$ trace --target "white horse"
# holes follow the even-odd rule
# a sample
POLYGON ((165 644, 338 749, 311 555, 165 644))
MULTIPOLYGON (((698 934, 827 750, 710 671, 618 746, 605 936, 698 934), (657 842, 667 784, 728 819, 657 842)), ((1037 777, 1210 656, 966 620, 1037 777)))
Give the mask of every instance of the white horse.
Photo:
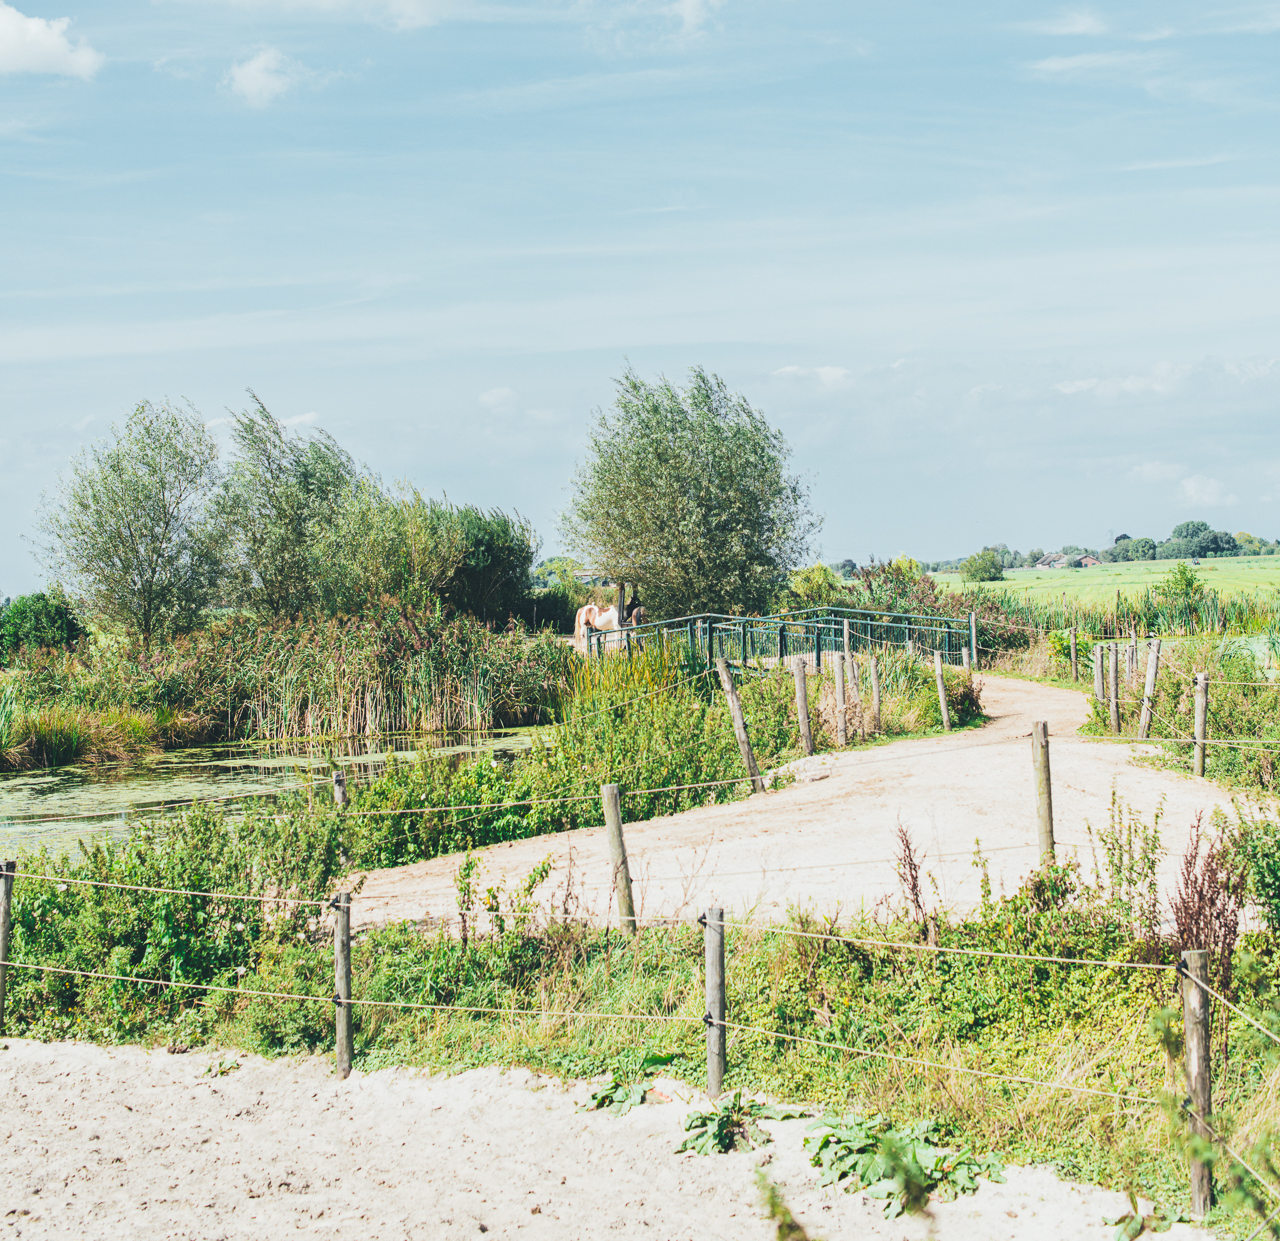
POLYGON ((615 604, 604 610, 595 604, 587 604, 577 612, 575 620, 574 641, 575 648, 585 654, 587 650, 587 635, 590 630, 616 630, 620 628, 618 610, 615 604))

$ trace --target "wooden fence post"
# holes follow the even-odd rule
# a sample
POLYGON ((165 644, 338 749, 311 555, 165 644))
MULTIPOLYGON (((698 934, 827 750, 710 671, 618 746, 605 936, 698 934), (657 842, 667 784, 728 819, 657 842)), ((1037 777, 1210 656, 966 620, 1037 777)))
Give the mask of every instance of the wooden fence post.
POLYGON ((1138 649, 1136 627, 1131 626, 1131 640, 1129 648, 1128 665, 1128 674, 1130 678, 1136 678, 1138 662, 1138 649))
POLYGON ((973 670, 977 670, 979 666, 979 661, 977 641, 977 636, 976 613, 971 611, 969 614, 969 635, 970 657, 973 670))
POLYGON ((1094 693, 1095 702, 1100 706, 1105 703, 1104 656, 1102 643, 1095 643, 1093 651, 1094 693))
POLYGON ((1079 682, 1079 676, 1078 651, 1077 630, 1074 626, 1070 631, 1070 654, 1072 677, 1073 682, 1079 682))
POLYGON ((847 724, 845 678, 845 658, 843 654, 837 653, 834 662, 835 684, 836 722, 836 739, 838 747, 843 748, 847 747, 847 724))
POLYGON ((12 894, 16 861, 10 860, 0 865, 0 1035, 5 1034, 5 1004, 7 980, 7 970, 12 914, 12 894))
POLYGON ((1119 649, 1117 644, 1113 642, 1109 645, 1110 717, 1112 733, 1119 736, 1121 729, 1119 707, 1119 649))
POLYGON ((848 619, 843 620, 843 652, 846 663, 851 660, 852 654, 850 643, 850 623, 848 619))
POLYGON ((942 722, 945 731, 951 731, 951 723, 946 694, 945 682, 943 672, 941 652, 935 651, 934 656, 934 662, 935 678, 942 722))
MULTIPOLYGON (((1181 957, 1185 1073, 1192 1110, 1191 1129, 1206 1141, 1212 1137, 1207 1123, 1211 1115, 1211 1065, 1210 1045, 1212 1008, 1209 994, 1193 980, 1208 983, 1208 950, 1183 950, 1181 957)), ((1193 1157, 1190 1162, 1190 1174, 1193 1218, 1203 1218, 1211 1208, 1213 1200, 1211 1168, 1209 1164, 1193 1157)))
POLYGON ((345 772, 339 768, 333 772, 332 778, 334 802, 339 809, 345 809, 349 803, 345 772))
POLYGON ((811 756, 815 753, 808 707, 807 676, 803 654, 797 654, 793 660, 796 703, 802 748, 806 756, 811 756))
POLYGON ((706 1012, 704 1019, 706 1030, 708 1096, 712 1099, 718 1098, 722 1091, 726 1067, 726 1010, 724 936, 724 912, 722 908, 712 908, 707 910, 702 920, 704 925, 706 1012))
POLYGON ((350 936, 350 892, 343 891, 338 893, 332 905, 336 912, 334 929, 335 1017, 336 1068, 344 1080, 351 1072, 353 1047, 352 1030, 350 936))
POLYGON ((615 784, 601 785, 603 812, 609 841, 613 872, 613 882, 616 889, 620 919, 623 930, 635 935, 637 928, 631 881, 622 825, 619 785, 615 784))
POLYGON ((745 769, 750 777, 753 792, 763 792, 765 787, 750 742, 740 701, 727 660, 722 658, 717 661, 717 669, 730 711, 735 733, 745 769))
POLYGON ((1161 643, 1161 639, 1155 638, 1148 645, 1148 653, 1144 691, 1139 728, 1139 737, 1145 739, 1149 737, 1153 714, 1153 700, 1158 672, 1161 643))
POLYGON ((1202 672, 1195 675, 1194 706, 1194 733, 1193 770, 1196 777, 1204 777, 1206 753, 1208 690, 1208 673, 1202 672))
POLYGON ((1035 779, 1039 853, 1041 864, 1056 862, 1051 793, 1051 784, 1048 729, 1046 721, 1035 721, 1033 725, 1031 736, 1034 775, 1035 779))
POLYGON ((872 694, 872 705, 873 731, 878 734, 881 730, 881 693, 879 676, 878 661, 877 657, 873 655, 869 657, 869 670, 872 694))

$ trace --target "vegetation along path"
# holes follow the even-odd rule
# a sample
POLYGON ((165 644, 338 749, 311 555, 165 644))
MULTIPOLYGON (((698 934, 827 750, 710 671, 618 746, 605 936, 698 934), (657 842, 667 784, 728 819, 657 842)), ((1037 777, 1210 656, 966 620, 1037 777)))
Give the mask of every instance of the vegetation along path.
MULTIPOLYGON (((1133 764, 1132 759, 1154 748, 1086 739, 1076 734, 1090 714, 1086 694, 1027 681, 987 676, 981 695, 990 722, 980 728, 792 762, 798 781, 790 787, 625 827, 638 911, 642 918, 691 917, 712 904, 765 921, 780 920, 794 904, 819 912, 852 911, 902 894, 896 871, 899 826, 907 830, 923 860, 923 904, 965 912, 981 901, 981 871, 973 865, 975 842, 979 840, 995 894, 1012 892, 1038 863, 1033 775, 1029 739, 1033 720, 1049 721, 1054 815, 1059 861, 1076 856, 1087 873, 1095 864, 1089 833, 1109 827, 1113 791, 1126 810, 1150 825, 1162 805, 1160 887, 1169 892, 1196 816, 1231 810, 1231 794, 1212 783, 1133 764)), ((611 865, 603 827, 495 845, 478 853, 482 868, 474 886, 514 886, 550 853, 552 876, 543 890, 572 888, 578 911, 600 919, 611 911, 611 865)), ((355 926, 412 918, 456 916, 457 855, 369 873, 353 910, 355 926)))

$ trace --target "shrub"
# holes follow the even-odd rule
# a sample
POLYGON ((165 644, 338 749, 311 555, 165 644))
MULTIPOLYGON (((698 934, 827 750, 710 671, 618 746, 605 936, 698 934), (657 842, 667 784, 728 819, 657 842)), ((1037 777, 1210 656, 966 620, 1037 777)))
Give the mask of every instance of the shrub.
POLYGON ((51 647, 70 648, 82 637, 85 631, 78 617, 67 600, 59 593, 48 594, 42 592, 16 598, 0 611, 0 664, 6 664, 23 648, 39 649, 51 647))
POLYGON ((993 550, 986 549, 967 558, 960 566, 961 579, 968 582, 1004 581, 1003 567, 999 554, 993 550))

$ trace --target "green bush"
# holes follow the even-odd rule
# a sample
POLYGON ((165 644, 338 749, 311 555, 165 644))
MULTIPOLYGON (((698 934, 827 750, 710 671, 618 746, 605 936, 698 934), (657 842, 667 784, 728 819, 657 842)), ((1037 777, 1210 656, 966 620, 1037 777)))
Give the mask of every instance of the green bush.
POLYGON ((961 579, 968 582, 1004 581, 1003 566, 998 552, 987 549, 972 555, 962 562, 960 569, 961 579))
POLYGON ((48 594, 42 592, 16 598, 0 609, 0 665, 7 664, 24 648, 35 650, 53 647, 69 649, 84 635, 85 629, 69 602, 58 593, 48 594))

